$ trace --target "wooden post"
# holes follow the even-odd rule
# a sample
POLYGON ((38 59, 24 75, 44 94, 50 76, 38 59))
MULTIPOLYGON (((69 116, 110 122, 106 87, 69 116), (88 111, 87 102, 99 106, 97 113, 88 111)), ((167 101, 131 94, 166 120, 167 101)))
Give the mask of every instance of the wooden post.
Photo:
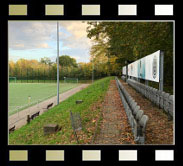
POLYGON ((27 115, 27 122, 29 125, 30 121, 30 115, 27 115))

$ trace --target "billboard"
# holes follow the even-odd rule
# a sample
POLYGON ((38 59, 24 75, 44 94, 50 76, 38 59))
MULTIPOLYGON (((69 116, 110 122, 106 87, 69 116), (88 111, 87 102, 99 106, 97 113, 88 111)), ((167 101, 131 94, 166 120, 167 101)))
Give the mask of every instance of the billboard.
POLYGON ((160 74, 159 76, 160 70, 160 51, 158 51, 154 53, 145 57, 145 79, 152 81, 159 82, 159 80, 160 74))
POLYGON ((134 62, 128 65, 128 75, 134 77, 143 79, 152 81, 159 82, 159 78, 160 58, 160 50, 156 52, 149 55, 134 62))
POLYGON ((137 61, 134 62, 128 65, 128 75, 135 77, 138 77, 137 62, 137 61))
POLYGON ((125 65, 122 69, 122 75, 126 75, 126 67, 125 65))

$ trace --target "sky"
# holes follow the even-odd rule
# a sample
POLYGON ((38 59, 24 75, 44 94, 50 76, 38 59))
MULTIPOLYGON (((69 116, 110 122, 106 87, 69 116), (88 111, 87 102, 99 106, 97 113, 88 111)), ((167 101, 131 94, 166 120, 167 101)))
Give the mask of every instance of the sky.
MULTIPOLYGON (((34 59, 39 60, 44 57, 49 57, 54 63, 57 55, 57 21, 9 21, 8 25, 8 29, 9 33, 8 34, 9 56, 9 60, 16 61, 21 58, 28 59, 34 59)), ((68 55, 76 59, 77 62, 89 62, 90 58, 90 50, 92 43, 90 39, 87 36, 86 30, 87 26, 87 22, 77 21, 59 21, 59 50, 60 55, 68 55)))

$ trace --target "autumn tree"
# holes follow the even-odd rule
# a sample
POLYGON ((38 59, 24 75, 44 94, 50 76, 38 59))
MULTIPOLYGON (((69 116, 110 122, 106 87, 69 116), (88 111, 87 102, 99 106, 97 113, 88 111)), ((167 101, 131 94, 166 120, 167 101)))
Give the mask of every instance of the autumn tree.
POLYGON ((154 52, 158 50, 161 50, 165 52, 164 64, 165 76, 165 84, 173 85, 173 22, 99 22, 97 25, 96 22, 88 22, 87 35, 90 39, 94 39, 96 41, 95 44, 100 46, 98 41, 103 40, 107 46, 108 44, 106 55, 112 57, 116 57, 115 62, 121 67, 125 65, 125 60, 134 61, 154 52))
POLYGON ((61 55, 63 56, 59 56, 59 62, 60 66, 66 66, 64 67, 68 66, 77 67, 76 59, 69 57, 71 56, 65 55, 61 55))

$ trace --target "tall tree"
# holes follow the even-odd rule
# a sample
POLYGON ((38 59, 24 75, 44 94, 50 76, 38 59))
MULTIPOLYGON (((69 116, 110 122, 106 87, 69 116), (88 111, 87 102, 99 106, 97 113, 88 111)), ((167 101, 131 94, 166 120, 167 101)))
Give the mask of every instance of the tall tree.
POLYGON ((41 58, 40 62, 44 64, 46 64, 51 65, 52 63, 50 58, 46 57, 42 58, 41 58))
POLYGON ((75 59, 70 57, 71 56, 65 55, 61 55, 63 56, 59 56, 59 64, 62 66, 66 66, 64 67, 68 66, 77 67, 77 64, 75 59))
MULTIPOLYGON (((165 83, 173 85, 173 22, 99 22, 97 25, 96 22, 88 22, 88 26, 87 30, 88 36, 90 39, 107 41, 108 46, 107 50, 108 50, 106 55, 110 56, 114 56, 117 58, 116 61, 121 67, 125 64, 125 60, 134 61, 154 52, 158 50, 163 50, 165 53, 164 63, 165 65, 165 83), (100 36, 105 36, 103 38, 100 36), (107 36, 107 40, 106 39, 107 36)), ((94 43, 98 46, 98 41, 94 43)))

